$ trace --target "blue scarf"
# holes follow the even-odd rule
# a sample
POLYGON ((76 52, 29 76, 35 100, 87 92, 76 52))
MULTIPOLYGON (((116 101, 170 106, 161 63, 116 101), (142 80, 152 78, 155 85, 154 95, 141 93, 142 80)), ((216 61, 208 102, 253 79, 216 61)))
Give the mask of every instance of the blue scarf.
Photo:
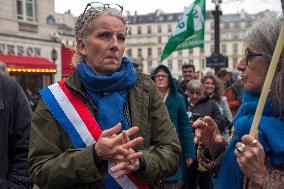
MULTIPOLYGON (((218 176, 218 189, 227 189, 229 185, 231 189, 243 189, 243 184, 244 176, 241 170, 236 161, 236 157, 234 154, 235 146, 238 141, 241 141, 242 136, 249 133, 253 119, 256 109, 258 103, 259 97, 254 96, 246 91, 244 91, 243 101, 241 106, 238 111, 238 112, 233 121, 236 135, 230 142, 229 146, 225 152, 218 176)), ((266 102, 261 119, 259 124, 258 135, 259 141, 263 146, 265 151, 266 157, 269 157, 270 164, 273 165, 284 164, 284 120, 277 119, 277 111, 270 98, 266 102)))
POLYGON ((137 78, 136 72, 130 60, 123 56, 122 62, 118 70, 110 76, 96 76, 91 67, 82 59, 76 69, 83 86, 86 90, 87 94, 98 109, 97 121, 102 130, 111 128, 120 122, 122 125, 122 129, 125 130, 129 128, 129 124, 124 114, 124 109, 127 101, 128 91, 131 87, 135 85, 137 78))

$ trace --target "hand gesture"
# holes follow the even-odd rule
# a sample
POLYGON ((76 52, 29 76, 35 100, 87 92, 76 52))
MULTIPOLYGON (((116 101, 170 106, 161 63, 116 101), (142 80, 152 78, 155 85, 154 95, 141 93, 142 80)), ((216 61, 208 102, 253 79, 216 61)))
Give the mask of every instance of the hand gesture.
POLYGON ((219 149, 219 144, 223 142, 223 139, 218 128, 218 127, 212 118, 208 116, 206 116, 202 119, 199 119, 194 122, 192 126, 195 130, 195 133, 194 142, 197 144, 201 142, 203 144, 209 149, 211 155, 216 154, 219 149))
POLYGON ((142 152, 136 152, 132 149, 131 144, 129 140, 129 138, 125 130, 122 133, 122 143, 124 148, 129 150, 129 152, 127 156, 125 156, 124 160, 117 163, 117 165, 111 168, 111 172, 116 173, 116 174, 115 178, 117 179, 133 171, 134 171, 138 170, 139 166, 139 162, 138 158, 144 155, 143 154, 142 152))
MULTIPOLYGON (((128 157, 130 153, 129 149, 134 147, 134 146, 143 142, 143 138, 142 137, 138 137, 132 140, 127 140, 129 141, 122 145, 123 138, 122 134, 117 135, 117 134, 121 129, 121 125, 120 123, 118 124, 112 128, 103 131, 100 137, 94 147, 97 155, 100 159, 106 160, 112 162, 116 163, 114 162, 122 161, 126 159, 125 157, 128 157)), ((131 136, 139 131, 139 127, 132 127, 125 131, 126 136, 131 136)), ((133 151, 133 156, 135 157, 140 155, 140 153, 134 152, 133 151)))
POLYGON ((248 135, 244 135, 241 140, 241 142, 236 143, 236 149, 234 152, 237 158, 236 159, 241 169, 245 176, 246 176, 252 181, 259 186, 262 186, 267 170, 265 163, 265 153, 262 145, 255 139, 252 136, 248 135))

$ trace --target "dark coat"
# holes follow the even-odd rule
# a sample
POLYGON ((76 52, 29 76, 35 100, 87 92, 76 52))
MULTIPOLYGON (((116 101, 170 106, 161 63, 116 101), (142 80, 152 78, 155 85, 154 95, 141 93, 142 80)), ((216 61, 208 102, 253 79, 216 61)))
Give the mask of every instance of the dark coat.
POLYGON ((17 189, 31 188, 31 183, 29 178, 28 169, 28 163, 27 159, 28 155, 29 133, 30 126, 32 113, 29 104, 25 95, 21 88, 14 80, 10 79, 6 76, 0 75, 0 142, 1 146, 0 151, 0 189, 10 188, 17 189))
MULTIPOLYGON (((154 76, 160 69, 165 71, 168 74, 169 78, 169 93, 165 103, 170 116, 172 122, 175 126, 178 136, 182 149, 182 155, 183 159, 188 158, 196 159, 195 158, 195 148, 193 140, 194 140, 193 136, 193 132, 190 123, 187 113, 186 104, 185 106, 184 97, 177 90, 175 81, 171 74, 171 73, 168 68, 164 65, 159 65, 153 72, 152 79, 154 79, 154 76)), ((182 166, 183 161, 180 164, 180 169, 175 175, 171 177, 166 179, 167 180, 178 181, 182 179, 182 170, 183 164, 182 166)))
POLYGON ((202 98, 198 103, 193 106, 189 105, 188 110, 193 114, 199 114, 200 117, 208 116, 212 117, 218 126, 220 132, 223 132, 226 126, 222 115, 220 112, 218 107, 214 101, 209 99, 208 97, 204 97, 206 98, 202 98))

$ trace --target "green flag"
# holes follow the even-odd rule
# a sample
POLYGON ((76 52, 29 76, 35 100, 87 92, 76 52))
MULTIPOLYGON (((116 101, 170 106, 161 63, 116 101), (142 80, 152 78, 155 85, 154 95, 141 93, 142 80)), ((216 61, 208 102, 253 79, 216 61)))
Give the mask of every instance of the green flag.
POLYGON ((162 61, 167 57, 174 51, 178 51, 184 49, 188 49, 196 47, 201 47, 203 48, 204 43, 204 39, 205 17, 206 13, 205 6, 205 0, 194 0, 196 1, 192 4, 190 6, 183 15, 183 17, 179 21, 174 31, 171 35, 171 37, 167 43, 163 50, 163 53, 161 57, 161 61, 162 61))

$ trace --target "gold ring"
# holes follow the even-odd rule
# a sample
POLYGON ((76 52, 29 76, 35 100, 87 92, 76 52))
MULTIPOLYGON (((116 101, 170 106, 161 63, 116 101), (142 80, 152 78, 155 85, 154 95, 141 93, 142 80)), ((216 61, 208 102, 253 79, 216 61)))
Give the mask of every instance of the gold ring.
POLYGON ((255 139, 253 139, 251 143, 250 142, 249 146, 256 147, 258 141, 255 139))
POLYGON ((237 149, 237 150, 239 153, 243 153, 245 150, 245 144, 241 143, 241 144, 237 149))

